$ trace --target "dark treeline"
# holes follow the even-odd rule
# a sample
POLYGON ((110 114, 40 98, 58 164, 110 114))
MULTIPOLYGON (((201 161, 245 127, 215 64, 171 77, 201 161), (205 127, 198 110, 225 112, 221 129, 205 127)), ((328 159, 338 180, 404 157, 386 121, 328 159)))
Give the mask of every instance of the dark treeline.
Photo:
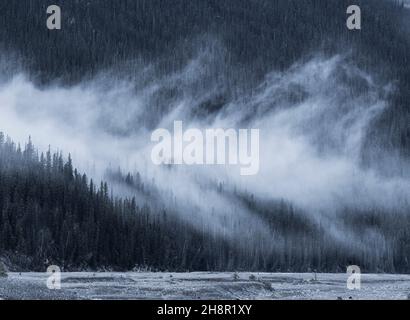
POLYGON ((283 201, 259 201, 248 195, 241 195, 240 199, 256 214, 263 218, 274 233, 282 233, 286 239, 283 248, 286 258, 282 257, 289 270, 318 270, 328 272, 344 272, 344 266, 355 264, 363 266, 364 270, 371 272, 395 272, 408 273, 410 269, 410 218, 408 214, 408 209, 395 211, 388 211, 375 208, 363 210, 348 208, 341 210, 335 215, 330 217, 332 224, 324 217, 317 221, 307 218, 306 214, 283 201), (329 232, 331 224, 340 226, 340 231, 329 232))
MULTIPOLYGON (((346 243, 336 241, 335 237, 326 232, 326 225, 314 222, 300 211, 283 201, 272 201, 268 203, 255 199, 253 195, 224 191, 223 186, 218 186, 218 191, 232 197, 232 202, 240 202, 267 223, 272 232, 272 238, 269 242, 255 234, 251 243, 232 243, 209 228, 199 230, 158 206, 153 209, 138 202, 133 198, 123 199, 112 196, 106 183, 96 184, 73 168, 70 156, 66 162, 60 153, 47 152, 39 155, 30 141, 22 148, 0 133, 0 255, 6 258, 14 269, 25 270, 43 270, 49 264, 57 264, 66 270, 99 269, 130 270, 134 268, 183 271, 202 270, 314 271, 333 271, 344 272, 347 264, 358 264, 366 271, 408 272, 410 257, 410 217, 405 214, 389 215, 376 211, 361 214, 341 213, 342 220, 351 231, 362 236, 355 241, 346 235, 346 243), (383 236, 382 246, 363 231, 375 229, 383 236), (273 235, 281 235, 280 240, 273 235)), ((142 185, 138 176, 122 175, 119 171, 111 174, 112 178, 140 192, 151 193, 150 187, 142 185)))
POLYGON ((220 259, 231 252, 224 242, 195 232, 182 223, 168 219, 165 211, 154 213, 146 206, 139 206, 134 199, 125 199, 113 198, 110 194, 106 183, 96 184, 73 168, 71 159, 64 161, 61 153, 38 154, 30 142, 22 149, 0 133, 0 256, 6 256, 14 266, 25 269, 42 270, 46 264, 55 263, 65 268, 110 268, 128 270, 134 267, 160 269, 183 270, 224 268, 225 261, 220 259), (219 251, 222 257, 217 258, 219 251))

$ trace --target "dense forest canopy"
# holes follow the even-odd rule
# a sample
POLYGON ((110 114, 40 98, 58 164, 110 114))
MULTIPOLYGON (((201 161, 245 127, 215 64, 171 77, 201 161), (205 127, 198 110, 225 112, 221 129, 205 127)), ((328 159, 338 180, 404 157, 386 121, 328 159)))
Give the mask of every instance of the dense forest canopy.
MULTIPOLYGON (((386 106, 367 119, 363 141, 359 143, 359 170, 374 169, 378 176, 368 178, 379 183, 385 177, 392 195, 379 191, 397 203, 379 206, 377 202, 353 206, 341 201, 333 210, 305 208, 282 197, 266 197, 264 192, 247 187, 238 189, 233 182, 205 180, 199 175, 185 183, 194 183, 208 202, 206 208, 196 203, 191 195, 179 194, 170 178, 159 181, 143 172, 143 166, 129 172, 108 164, 101 183, 91 180, 95 172, 80 173, 70 157, 64 158, 62 153, 35 149, 30 139, 23 149, 0 133, 0 256, 17 269, 44 270, 46 264, 56 263, 67 270, 91 268, 177 270, 345 271, 348 264, 359 264, 366 272, 410 272, 410 195, 401 186, 407 186, 410 175, 410 12, 401 1, 379 0, 356 0, 362 11, 362 30, 352 31, 346 28, 346 9, 351 2, 343 0, 86 0, 61 1, 8 0, 0 4, 0 36, 2 83, 7 83, 20 72, 26 75, 30 85, 24 85, 22 92, 28 92, 28 100, 50 94, 49 110, 58 110, 55 86, 67 94, 72 89, 91 96, 86 84, 99 77, 111 79, 98 94, 111 103, 110 88, 125 80, 138 98, 128 104, 147 103, 143 120, 129 116, 117 126, 108 126, 121 112, 96 117, 105 130, 103 136, 119 139, 151 130, 171 112, 170 108, 189 96, 193 105, 186 118, 197 121, 219 119, 227 113, 241 112, 241 124, 270 117, 273 110, 288 107, 287 123, 307 126, 298 128, 322 143, 319 150, 337 149, 338 135, 333 141, 328 131, 338 119, 359 108, 355 104, 382 104, 386 106), (321 110, 314 122, 292 122, 297 115, 291 111, 311 101, 339 104, 333 108, 321 110), (52 3, 62 8, 62 30, 49 31, 46 27, 46 9, 52 3), (328 67, 330 76, 320 79, 328 67), (268 96, 267 103, 258 101, 268 96)), ((355 120, 348 119, 342 125, 340 136, 355 129, 355 120)), ((0 114, 9 115, 4 106, 14 99, 2 98, 0 114)), ((277 126, 274 121, 265 128, 277 126)))
MULTIPOLYGON (((182 0, 171 1, 157 0, 85 1, 53 1, 62 8, 63 30, 55 32, 46 32, 46 8, 50 5, 47 1, 11 0, 1 6, 0 39, 4 52, 17 55, 24 68, 29 71, 33 79, 41 83, 49 83, 57 79, 67 83, 75 83, 85 78, 91 78, 103 70, 126 71, 127 76, 137 72, 136 65, 157 61, 162 74, 179 67, 196 54, 198 46, 210 46, 203 37, 211 37, 221 42, 228 53, 220 64, 227 66, 223 69, 230 84, 225 94, 233 94, 238 86, 251 88, 271 70, 284 70, 297 61, 319 51, 327 55, 350 51, 356 64, 366 71, 376 71, 379 76, 395 83, 397 90, 391 98, 392 106, 380 118, 374 128, 379 134, 369 133, 368 145, 375 145, 392 150, 397 148, 402 156, 409 157, 410 142, 410 114, 408 106, 410 91, 410 76, 408 26, 408 10, 404 9, 401 1, 378 0, 364 0, 356 1, 363 13, 363 28, 358 32, 352 32, 346 28, 346 8, 350 5, 350 1, 330 0, 279 0, 271 1, 225 0, 190 1, 182 0)), ((366 157, 371 157, 372 152, 370 147, 366 157)))

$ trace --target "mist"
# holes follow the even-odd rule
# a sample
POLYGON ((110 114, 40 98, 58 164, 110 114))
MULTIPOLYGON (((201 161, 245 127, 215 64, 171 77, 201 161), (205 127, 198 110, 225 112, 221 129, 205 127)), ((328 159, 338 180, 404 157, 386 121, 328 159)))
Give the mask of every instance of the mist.
MULTIPOLYGON (((284 200, 303 210, 311 220, 325 222, 327 232, 338 241, 352 241, 356 236, 338 223, 337 212, 344 208, 362 210, 377 209, 395 212, 407 212, 410 205, 410 181, 404 176, 385 175, 382 168, 362 163, 362 149, 369 128, 377 117, 389 106, 388 97, 394 90, 394 85, 377 80, 377 76, 365 73, 353 63, 348 54, 326 57, 318 55, 298 62, 284 72, 272 71, 267 73, 263 81, 250 90, 245 90, 240 94, 229 95, 215 108, 204 110, 204 105, 226 93, 227 87, 223 74, 214 81, 215 65, 220 65, 221 56, 212 51, 203 50, 182 68, 170 74, 158 73, 154 65, 137 68, 136 77, 120 79, 106 72, 92 80, 72 86, 52 85, 38 87, 23 72, 2 81, 0 88, 0 128, 14 140, 23 144, 30 136, 41 153, 49 148, 71 154, 77 167, 96 179, 107 179, 106 170, 121 168, 122 172, 140 173, 145 184, 156 190, 156 202, 151 204, 151 198, 116 183, 111 184, 114 193, 121 196, 136 196, 138 201, 154 206, 167 208, 180 218, 191 223, 196 228, 207 228, 219 235, 244 245, 258 237, 270 250, 279 248, 282 238, 279 233, 273 233, 262 220, 234 197, 235 193, 249 193, 261 200, 284 200), (151 161, 151 133, 158 128, 171 128, 175 120, 183 120, 185 128, 197 128, 203 130, 210 128, 260 129, 260 170, 256 176, 239 176, 240 166, 218 165, 186 166, 156 166, 151 161), (223 185, 226 192, 218 192, 217 185, 223 185)), ((367 242, 383 243, 376 233, 367 242)))

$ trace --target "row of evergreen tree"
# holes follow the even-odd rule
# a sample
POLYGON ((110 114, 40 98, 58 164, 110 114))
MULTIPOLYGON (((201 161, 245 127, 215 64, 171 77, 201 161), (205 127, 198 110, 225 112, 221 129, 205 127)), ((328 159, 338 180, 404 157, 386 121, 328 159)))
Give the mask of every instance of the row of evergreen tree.
MULTIPOLYGON (((236 243, 209 228, 199 229, 165 209, 136 202, 135 198, 121 198, 113 196, 106 182, 96 183, 74 169, 70 157, 65 161, 61 153, 38 153, 30 141, 22 148, 0 133, 0 256, 5 256, 20 270, 43 270, 48 264, 57 264, 66 270, 99 269, 130 270, 134 268, 149 268, 155 270, 193 271, 198 270, 321 271, 344 271, 347 265, 356 263, 368 271, 410 272, 410 217, 404 213, 390 214, 376 210, 360 213, 347 211, 340 214, 348 229, 362 236, 354 240, 346 238, 345 242, 339 242, 326 231, 326 225, 316 223, 284 201, 266 203, 249 194, 226 191, 218 185, 218 192, 230 193, 233 202, 240 202, 267 224, 272 232, 272 240, 268 241, 254 233, 250 242, 236 243), (368 238, 372 233, 364 230, 376 230, 382 239, 368 238)), ((139 177, 111 172, 111 178, 123 183, 139 192, 154 192, 143 186, 139 177)))

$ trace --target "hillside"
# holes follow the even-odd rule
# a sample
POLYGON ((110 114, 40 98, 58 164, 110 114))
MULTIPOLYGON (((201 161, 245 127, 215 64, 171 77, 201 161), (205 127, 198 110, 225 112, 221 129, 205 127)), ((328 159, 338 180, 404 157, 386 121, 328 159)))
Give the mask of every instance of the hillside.
POLYGON ((38 149, 30 141, 23 147, 0 134, 0 254, 15 270, 44 270, 51 262, 67 270, 102 269, 119 270, 144 269, 178 271, 221 271, 344 272, 347 265, 358 264, 367 272, 410 272, 410 53, 409 12, 400 2, 387 0, 358 0, 363 16, 362 31, 349 31, 346 27, 346 9, 350 2, 343 0, 92 0, 54 1, 63 11, 62 31, 46 30, 46 1, 10 0, 0 5, 0 130, 22 143, 31 134, 38 149), (261 129, 261 173, 257 176, 243 181, 226 167, 178 168, 174 166, 154 167, 150 158, 150 133, 159 126, 170 127, 174 119, 182 119, 188 127, 256 127, 261 129), (67 157, 52 148, 76 155, 67 157))
MULTIPOLYGON (((361 0, 356 2, 363 10, 363 29, 359 32, 350 32, 346 27, 346 9, 350 2, 337 0, 264 0, 188 1, 134 0, 110 1, 55 1, 63 10, 63 30, 59 32, 47 32, 45 22, 47 2, 42 1, 12 0, 2 5, 0 28, 0 43, 4 52, 15 57, 36 82, 45 84, 57 80, 71 84, 93 77, 103 70, 121 72, 122 77, 135 76, 140 66, 149 63, 157 63, 157 77, 177 69, 194 57, 197 51, 213 45, 207 39, 218 40, 223 52, 218 52, 216 71, 209 76, 214 82, 224 74, 222 94, 224 100, 246 89, 253 89, 266 74, 273 70, 285 70, 294 63, 318 52, 330 56, 341 53, 351 53, 353 62, 365 71, 371 72, 385 81, 394 83, 396 92, 390 97, 391 105, 377 121, 368 136, 366 151, 363 156, 367 162, 375 158, 382 162, 391 163, 391 158, 378 155, 380 149, 396 152, 408 159, 410 155, 410 112, 407 104, 410 98, 410 66, 409 59, 410 45, 407 22, 409 13, 394 1, 361 0)), ((390 168, 395 173, 406 169, 390 168)), ((215 109, 215 103, 212 99, 208 103, 215 109)), ((392 167, 399 166, 397 160, 392 167)), ((7 69, 13 68, 8 62, 7 69)))

